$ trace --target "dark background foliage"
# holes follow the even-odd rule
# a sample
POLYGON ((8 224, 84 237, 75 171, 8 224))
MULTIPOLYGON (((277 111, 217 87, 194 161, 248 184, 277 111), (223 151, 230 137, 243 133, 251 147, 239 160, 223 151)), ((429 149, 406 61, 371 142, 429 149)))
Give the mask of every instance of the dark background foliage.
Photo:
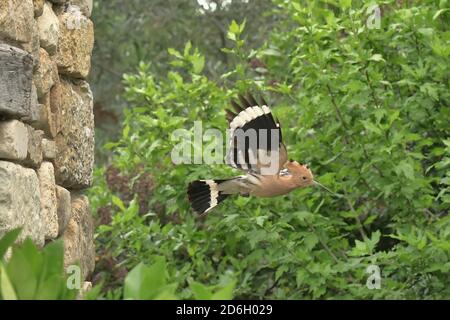
MULTIPOLYGON (((258 47, 263 43, 268 33, 280 16, 271 14, 273 6, 270 0, 247 1, 237 0, 200 1, 201 5, 195 0, 182 1, 178 0, 132 0, 122 1, 96 0, 92 18, 95 22, 95 35, 96 39, 92 62, 92 69, 90 79, 94 91, 97 134, 97 144, 99 148, 112 137, 117 137, 117 128, 122 120, 122 110, 126 104, 123 98, 123 74, 136 71, 139 62, 144 61, 151 64, 157 78, 162 78, 170 68, 167 62, 169 56, 167 48, 181 49, 189 39, 198 48, 206 58, 204 73, 217 80, 232 65, 229 56, 220 50, 229 44, 227 36, 228 26, 233 19, 240 21, 247 20, 247 33, 250 47, 258 47)), ((106 155, 100 151, 96 153, 98 162, 106 161, 106 155)))

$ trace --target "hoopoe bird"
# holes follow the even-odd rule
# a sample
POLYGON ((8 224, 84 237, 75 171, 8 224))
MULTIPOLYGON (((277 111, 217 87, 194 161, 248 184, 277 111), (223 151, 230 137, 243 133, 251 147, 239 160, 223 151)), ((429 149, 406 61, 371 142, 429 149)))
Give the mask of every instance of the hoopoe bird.
POLYGON ((274 197, 284 195, 298 188, 306 187, 317 184, 309 167, 296 161, 288 160, 287 150, 282 140, 282 134, 280 124, 274 118, 268 105, 262 97, 260 104, 248 93, 246 97, 239 95, 240 104, 233 100, 230 102, 235 112, 226 109, 230 135, 229 144, 229 150, 226 157, 226 163, 232 167, 245 171, 246 174, 228 179, 216 180, 197 180, 190 183, 187 191, 190 204, 194 211, 200 214, 207 213, 227 198, 233 195, 264 197, 274 197), (271 166, 275 168, 271 171, 267 169, 271 166), (271 162, 262 161, 270 158, 271 162), (242 136, 246 140, 242 144, 242 136), (253 137, 253 144, 249 141, 253 137))

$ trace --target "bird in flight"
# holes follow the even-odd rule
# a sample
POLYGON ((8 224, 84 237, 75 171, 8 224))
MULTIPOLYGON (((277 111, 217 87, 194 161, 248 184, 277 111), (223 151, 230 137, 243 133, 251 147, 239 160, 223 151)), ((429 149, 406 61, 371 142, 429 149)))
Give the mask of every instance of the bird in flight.
POLYGON ((282 140, 281 128, 264 99, 258 103, 252 95, 248 94, 245 96, 239 95, 239 103, 234 100, 230 101, 234 111, 226 110, 230 133, 229 148, 226 158, 226 163, 232 167, 245 171, 245 174, 227 179, 217 180, 197 180, 190 183, 187 192, 190 204, 194 211, 200 214, 207 213, 227 198, 233 195, 264 197, 272 197, 284 195, 296 189, 318 184, 314 179, 311 171, 308 166, 292 160, 288 160, 287 150, 282 140))

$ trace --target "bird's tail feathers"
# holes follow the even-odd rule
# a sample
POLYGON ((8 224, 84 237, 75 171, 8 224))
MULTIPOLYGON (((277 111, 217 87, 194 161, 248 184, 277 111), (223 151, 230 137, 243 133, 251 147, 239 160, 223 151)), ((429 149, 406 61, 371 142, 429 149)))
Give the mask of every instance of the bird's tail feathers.
POLYGON ((229 196, 232 195, 219 190, 219 185, 225 182, 231 180, 197 180, 190 183, 188 187, 188 192, 187 192, 190 204, 194 211, 195 211, 199 214, 203 214, 208 212, 215 207, 229 196))

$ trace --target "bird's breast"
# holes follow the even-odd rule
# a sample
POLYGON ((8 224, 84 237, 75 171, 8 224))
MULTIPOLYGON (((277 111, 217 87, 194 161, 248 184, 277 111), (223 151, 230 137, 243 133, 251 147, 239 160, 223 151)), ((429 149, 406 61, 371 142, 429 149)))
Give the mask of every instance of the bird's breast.
POLYGON ((251 188, 250 195, 260 197, 274 197, 286 194, 294 189, 289 182, 289 180, 281 178, 277 175, 272 176, 259 176, 260 184, 255 185, 251 188))

